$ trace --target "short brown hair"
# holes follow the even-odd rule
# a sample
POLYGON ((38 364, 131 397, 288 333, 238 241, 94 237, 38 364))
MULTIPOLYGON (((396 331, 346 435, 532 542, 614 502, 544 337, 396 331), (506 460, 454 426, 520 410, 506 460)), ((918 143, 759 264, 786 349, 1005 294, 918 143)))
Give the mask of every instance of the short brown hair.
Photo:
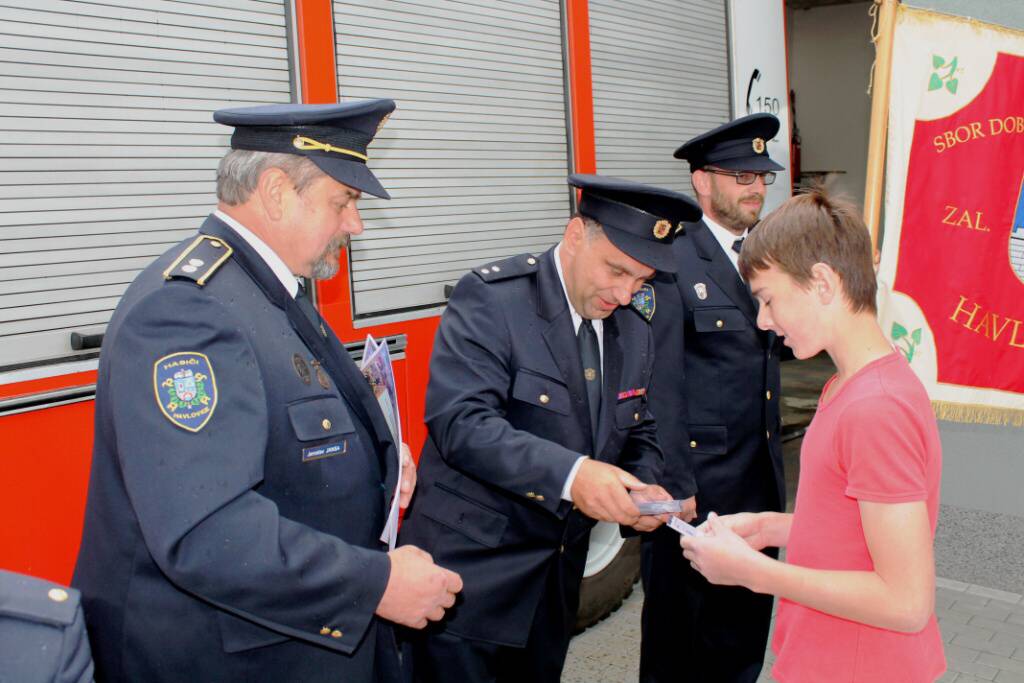
POLYGON ((815 188, 797 195, 784 203, 759 223, 744 242, 739 261, 739 272, 748 281, 756 272, 774 265, 804 287, 808 286, 812 277, 811 267, 818 262, 829 265, 841 278, 843 290, 853 312, 876 312, 875 296, 877 287, 870 235, 855 205, 848 200, 830 197, 822 188, 815 188))

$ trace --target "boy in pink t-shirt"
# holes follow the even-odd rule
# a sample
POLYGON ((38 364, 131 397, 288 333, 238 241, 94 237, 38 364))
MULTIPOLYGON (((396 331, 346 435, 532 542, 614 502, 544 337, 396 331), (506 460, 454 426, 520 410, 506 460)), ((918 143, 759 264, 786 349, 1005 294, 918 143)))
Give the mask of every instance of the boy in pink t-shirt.
POLYGON ((744 243, 739 268, 760 303, 758 325, 783 336, 797 358, 807 358, 827 350, 839 372, 826 386, 802 447, 800 479, 794 514, 746 513, 708 518, 705 536, 683 538, 684 556, 712 583, 736 585, 781 597, 772 646, 778 656, 772 674, 779 682, 932 682, 946 670, 942 643, 934 613, 935 586, 933 553, 941 470, 941 446, 927 393, 902 356, 893 350, 876 322, 874 272, 869 234, 852 205, 813 191, 791 199, 761 222, 744 243), (786 564, 756 551, 768 546, 787 547, 786 564))

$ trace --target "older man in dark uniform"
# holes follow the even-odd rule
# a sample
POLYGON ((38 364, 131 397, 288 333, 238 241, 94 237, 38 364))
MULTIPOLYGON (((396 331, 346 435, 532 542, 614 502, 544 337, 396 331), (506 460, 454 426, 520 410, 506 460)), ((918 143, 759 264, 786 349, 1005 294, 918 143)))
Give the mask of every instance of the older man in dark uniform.
MULTIPOLYGON (((655 284, 659 312, 653 322, 656 345, 655 379, 649 395, 666 461, 660 482, 674 497, 689 499, 699 522, 710 512, 783 511, 785 491, 779 428, 779 339, 756 328, 757 305, 737 271, 738 254, 745 235, 758 221, 768 186, 782 167, 768 157, 766 146, 780 128, 776 117, 757 113, 728 123, 683 144, 674 155, 689 161, 693 185, 704 215, 701 222, 686 226, 686 233, 673 244, 678 274, 659 278, 655 284)), ((647 683, 685 680, 708 683, 755 681, 762 667, 773 599, 741 588, 711 585, 682 558, 678 535, 659 529, 645 539, 641 555, 645 598, 642 617, 640 680, 647 683)))
POLYGON ((428 549, 438 563, 461 573, 465 591, 444 622, 415 640, 414 667, 418 681, 559 681, 576 611, 590 528, 600 519, 648 531, 663 520, 639 513, 629 492, 646 499, 666 499, 665 491, 654 484, 662 466, 646 394, 651 378, 653 343, 649 322, 656 309, 647 281, 657 269, 674 269, 670 245, 683 223, 700 217, 695 203, 679 193, 608 178, 576 175, 569 182, 583 190, 578 215, 569 221, 561 243, 538 257, 526 254, 478 268, 459 281, 443 317, 432 356, 426 411, 430 437, 420 460, 420 488, 405 520, 402 539, 428 549))
MULTIPOLYGON (((339 105, 281 105, 218 111, 214 119, 234 127, 231 146, 218 171, 218 209, 198 231, 143 271, 126 292, 108 327, 100 360, 93 463, 82 546, 73 583, 81 590, 100 681, 397 681, 398 653, 390 621, 418 628, 441 616, 461 586, 458 576, 433 564, 428 555, 413 546, 387 552, 386 520, 397 484, 400 452, 367 383, 295 278, 328 278, 338 269, 339 249, 363 229, 357 206, 361 193, 388 196, 366 165, 369 143, 395 104, 388 99, 339 105)), ((403 496, 412 495, 414 468, 404 468, 403 496)))

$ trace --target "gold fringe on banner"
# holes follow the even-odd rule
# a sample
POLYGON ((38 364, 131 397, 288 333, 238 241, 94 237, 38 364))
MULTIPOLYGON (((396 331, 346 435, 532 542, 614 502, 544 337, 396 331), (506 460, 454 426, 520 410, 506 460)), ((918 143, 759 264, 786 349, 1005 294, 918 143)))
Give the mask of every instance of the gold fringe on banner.
POLYGON ((1024 410, 987 406, 975 404, 967 404, 933 400, 932 405, 936 418, 940 420, 959 423, 1017 427, 1024 427, 1024 410))

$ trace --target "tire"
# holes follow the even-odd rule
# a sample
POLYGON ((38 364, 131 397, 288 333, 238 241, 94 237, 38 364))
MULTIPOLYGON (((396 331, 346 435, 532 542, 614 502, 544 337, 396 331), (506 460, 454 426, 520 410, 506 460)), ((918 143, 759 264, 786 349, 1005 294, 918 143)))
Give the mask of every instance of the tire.
POLYGON ((625 598, 629 596, 640 576, 640 538, 636 536, 624 539, 620 538, 617 524, 599 523, 591 533, 591 541, 586 568, 581 586, 580 601, 574 632, 578 633, 602 620, 619 608, 625 598))

